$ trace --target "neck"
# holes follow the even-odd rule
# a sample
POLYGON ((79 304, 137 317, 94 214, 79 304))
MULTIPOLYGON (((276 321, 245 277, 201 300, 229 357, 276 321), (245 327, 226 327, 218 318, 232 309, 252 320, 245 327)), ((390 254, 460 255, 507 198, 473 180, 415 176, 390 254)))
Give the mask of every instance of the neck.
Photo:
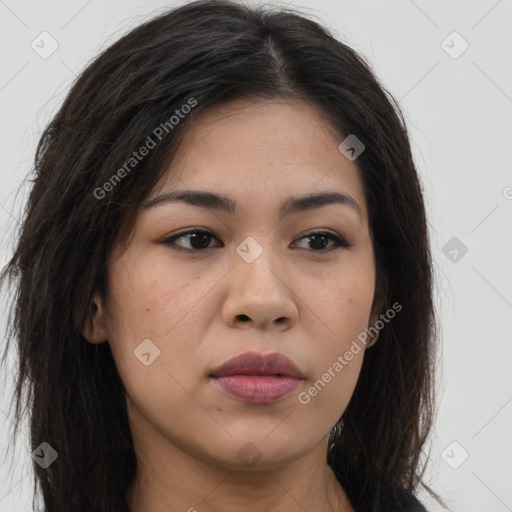
POLYGON ((259 469, 237 468, 224 468, 220 465, 195 457, 167 440, 158 447, 136 446, 137 458, 137 477, 126 495, 130 512, 167 512, 172 511, 195 512, 257 512, 264 510, 271 512, 294 512, 299 509, 308 510, 321 510, 327 512, 355 512, 344 491, 326 462, 327 442, 327 437, 312 450, 293 462, 259 469))

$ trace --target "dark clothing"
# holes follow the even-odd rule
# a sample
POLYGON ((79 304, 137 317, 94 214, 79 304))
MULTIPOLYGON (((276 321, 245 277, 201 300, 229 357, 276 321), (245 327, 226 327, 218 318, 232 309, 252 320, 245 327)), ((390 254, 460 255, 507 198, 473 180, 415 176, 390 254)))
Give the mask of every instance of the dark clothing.
POLYGON ((354 474, 350 482, 343 478, 332 468, 339 482, 345 491, 352 505, 356 512, 427 512, 426 508, 423 506, 415 496, 403 488, 393 483, 378 481, 373 481, 361 478, 357 479, 354 474))

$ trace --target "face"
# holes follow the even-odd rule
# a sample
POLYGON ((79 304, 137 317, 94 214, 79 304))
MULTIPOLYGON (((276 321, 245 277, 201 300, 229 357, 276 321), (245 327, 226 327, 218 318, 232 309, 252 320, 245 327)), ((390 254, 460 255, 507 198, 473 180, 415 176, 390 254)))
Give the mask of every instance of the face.
POLYGON ((337 149, 342 139, 317 111, 303 103, 287 101, 238 101, 203 112, 192 130, 188 132, 170 168, 139 212, 131 238, 112 253, 108 269, 108 298, 100 306, 91 340, 108 340, 127 393, 127 402, 132 428, 144 436, 158 437, 161 446, 174 446, 190 455, 228 469, 243 469, 248 456, 259 460, 259 467, 268 468, 284 464, 309 452, 323 440, 343 413, 355 388, 365 350, 357 336, 369 325, 375 285, 375 264, 363 187, 355 161, 350 161, 337 149), (303 378, 258 376, 214 378, 211 372, 230 358, 248 352, 262 355, 283 354, 295 364, 303 378), (178 191, 201 191, 229 198, 231 208, 220 208, 221 201, 194 204, 168 196, 178 191), (290 202, 317 193, 338 193, 342 201, 290 202))

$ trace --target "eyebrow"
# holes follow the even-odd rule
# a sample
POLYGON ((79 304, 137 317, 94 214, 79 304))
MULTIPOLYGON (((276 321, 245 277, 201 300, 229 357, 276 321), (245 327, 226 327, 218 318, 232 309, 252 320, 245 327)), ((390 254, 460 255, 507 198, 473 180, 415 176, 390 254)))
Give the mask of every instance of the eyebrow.
MULTIPOLYGON (((194 190, 179 190, 162 194, 152 199, 144 204, 144 209, 149 209, 161 205, 177 202, 181 202, 195 206, 217 211, 223 211, 230 214, 237 214, 237 202, 229 196, 204 191, 194 190)), ((362 215, 361 208, 357 202, 347 193, 335 191, 324 191, 305 195, 300 197, 290 197, 284 201, 279 210, 279 220, 288 215, 311 210, 334 204, 340 204, 350 207, 356 211, 361 219, 362 215)))

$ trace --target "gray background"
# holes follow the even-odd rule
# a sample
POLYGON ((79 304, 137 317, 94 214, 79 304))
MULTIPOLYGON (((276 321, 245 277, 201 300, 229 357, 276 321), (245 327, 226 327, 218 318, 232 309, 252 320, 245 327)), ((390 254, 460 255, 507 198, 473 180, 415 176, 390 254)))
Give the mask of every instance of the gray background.
MULTIPOLYGON (((385 86, 400 102, 410 130, 415 159, 425 187, 437 279, 436 302, 441 325, 442 344, 438 418, 431 442, 431 458, 426 481, 445 497, 454 511, 477 512, 512 511, 511 464, 512 389, 510 376, 512 316, 512 240, 510 234, 512 215, 512 175, 510 171, 512 134, 511 0, 454 1, 396 0, 389 1, 299 0, 285 4, 313 14, 333 28, 337 37, 367 57, 385 86)), ((138 23, 176 2, 152 1, 26 1, 0 0, 0 107, 1 111, 0 136, 0 265, 6 263, 29 186, 17 192, 32 163, 35 146, 44 126, 58 107, 77 72, 100 51, 138 23), (45 60, 30 47, 33 40, 42 47, 40 34, 46 30, 58 44, 57 50, 45 60)), ((16 445, 14 467, 6 454, 11 423, 8 407, 12 375, 0 376, 0 511, 23 512, 31 511, 32 487, 29 449, 26 438, 16 445)), ((425 496, 420 495, 431 511, 442 510, 425 496)), ((0 309, 1 328, 5 321, 5 296, 0 309)), ((51 48, 49 39, 45 39, 44 48, 51 48)))

